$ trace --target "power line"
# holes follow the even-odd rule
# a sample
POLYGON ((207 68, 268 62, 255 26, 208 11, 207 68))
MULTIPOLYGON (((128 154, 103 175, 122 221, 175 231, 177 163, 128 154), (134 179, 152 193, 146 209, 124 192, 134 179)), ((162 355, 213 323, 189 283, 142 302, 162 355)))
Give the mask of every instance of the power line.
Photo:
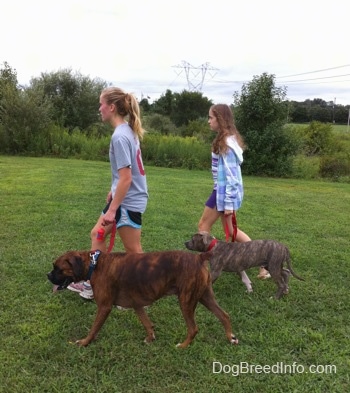
POLYGON ((348 67, 350 66, 350 64, 346 65, 344 65, 330 68, 319 70, 312 71, 296 74, 289 75, 278 77, 275 78, 284 78, 298 76, 310 74, 315 73, 327 71, 341 68, 348 67))
MULTIPOLYGON (((283 76, 277 77, 276 75, 276 79, 280 79, 284 78, 297 76, 310 74, 327 71, 346 67, 350 67, 350 64, 346 65, 345 65, 328 68, 320 70, 316 70, 302 73, 294 74, 283 76)), ((350 74, 344 74, 342 75, 338 75, 328 76, 317 78, 313 78, 300 80, 292 81, 287 81, 284 83, 304 82, 315 80, 324 79, 336 78, 350 75, 350 74)), ((249 82, 248 80, 220 80, 216 79, 215 82, 224 84, 228 83, 237 84, 243 84, 249 82)), ((283 83, 284 82, 277 82, 279 83, 283 83)))
MULTIPOLYGON (((180 71, 175 71, 176 76, 170 84, 171 87, 185 71, 189 90, 192 91, 201 91, 203 87, 204 81, 209 85, 218 85, 220 84, 225 85, 230 84, 241 85, 250 82, 250 80, 226 80, 214 78, 217 73, 218 69, 210 66, 209 63, 205 63, 199 66, 195 67, 183 60, 182 63, 172 67, 180 69, 180 71), (210 81, 205 78, 208 73, 211 77, 210 81), (208 70, 213 71, 213 73, 208 72, 208 70)), ((350 75, 350 74, 345 74, 326 76, 315 78, 309 78, 285 81, 281 81, 282 78, 293 77, 295 76, 306 75, 343 68, 350 67, 350 64, 339 66, 295 74, 287 75, 283 77, 276 77, 276 84, 281 85, 289 85, 293 86, 300 85, 317 85, 334 83, 333 84, 345 83, 350 81, 345 79, 337 80, 335 79, 345 77, 350 75)), ((168 88, 169 88, 169 83, 165 83, 168 88)), ((161 86, 158 82, 158 88, 161 86)), ((154 90, 152 93, 155 94, 154 90)))
POLYGON ((314 78, 306 79, 290 81, 284 81, 278 83, 290 83, 301 82, 317 80, 328 79, 340 77, 349 76, 350 74, 343 74, 343 75, 325 76, 326 77, 314 78))
MULTIPOLYGON (((319 78, 314 78, 306 79, 291 81, 276 81, 276 84, 289 84, 287 83, 294 84, 319 84, 336 83, 336 84, 340 83, 349 82, 350 81, 349 79, 337 80, 329 80, 325 81, 324 79, 336 78, 337 77, 349 76, 350 74, 345 74, 343 75, 337 75, 329 77, 319 78)), ((242 80, 238 81, 228 80, 223 80, 213 79, 209 81, 206 82, 209 84, 235 84, 242 85, 242 84, 250 82, 249 80, 242 80)), ((174 84, 174 82, 178 79, 178 75, 170 84, 166 83, 164 83, 170 86, 174 84)))
MULTIPOLYGON (((318 85, 320 84, 339 83, 350 82, 350 80, 339 80, 337 81, 332 81, 314 82, 297 82, 296 84, 308 85, 312 85, 314 84, 318 85)), ((280 85, 280 84, 284 84, 287 82, 275 82, 280 85)), ((290 81, 289 83, 291 83, 290 81)))

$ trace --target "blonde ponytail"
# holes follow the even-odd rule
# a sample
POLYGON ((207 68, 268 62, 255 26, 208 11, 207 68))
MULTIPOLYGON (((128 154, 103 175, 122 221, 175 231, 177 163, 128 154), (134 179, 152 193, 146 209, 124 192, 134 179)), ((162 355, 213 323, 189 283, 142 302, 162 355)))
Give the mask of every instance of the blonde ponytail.
POLYGON ((128 116, 128 122, 130 126, 139 139, 142 139, 145 131, 142 127, 139 104, 134 94, 130 93, 126 93, 121 89, 117 87, 108 87, 103 90, 101 94, 104 98, 108 104, 114 104, 116 108, 116 112, 121 116, 126 117, 128 116))

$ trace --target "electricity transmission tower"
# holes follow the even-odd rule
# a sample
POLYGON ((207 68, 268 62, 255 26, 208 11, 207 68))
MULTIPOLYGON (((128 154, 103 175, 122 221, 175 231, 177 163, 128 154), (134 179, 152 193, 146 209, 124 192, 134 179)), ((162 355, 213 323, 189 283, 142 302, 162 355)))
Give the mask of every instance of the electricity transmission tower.
POLYGON ((217 68, 211 67, 208 62, 196 67, 185 61, 182 61, 181 64, 173 66, 175 68, 182 69, 179 71, 175 71, 178 76, 182 74, 183 71, 185 71, 189 91, 201 91, 207 74, 212 78, 216 75, 217 68), (209 71, 215 71, 214 72, 209 71))

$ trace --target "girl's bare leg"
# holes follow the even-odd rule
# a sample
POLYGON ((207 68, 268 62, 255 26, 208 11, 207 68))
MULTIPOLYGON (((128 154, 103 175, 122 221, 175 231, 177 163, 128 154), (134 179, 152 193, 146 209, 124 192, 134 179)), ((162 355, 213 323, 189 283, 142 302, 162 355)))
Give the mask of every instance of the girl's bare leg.
POLYGON ((133 227, 127 226, 123 226, 118 229, 118 233, 124 246, 125 252, 130 253, 143 253, 142 247, 141 244, 141 229, 131 228, 133 227))
POLYGON ((97 222, 91 231, 90 235, 91 241, 91 250, 99 250, 103 252, 107 252, 106 240, 106 236, 110 234, 112 232, 113 224, 111 224, 107 226, 102 226, 103 219, 103 215, 101 215, 98 220, 97 222), (105 235, 103 240, 102 241, 98 239, 97 238, 97 231, 102 227, 105 231, 105 235))
POLYGON ((205 207, 203 213, 199 221, 198 226, 198 231, 200 232, 202 231, 210 233, 213 225, 218 219, 222 214, 223 213, 220 213, 215 209, 210 208, 206 206, 205 207))

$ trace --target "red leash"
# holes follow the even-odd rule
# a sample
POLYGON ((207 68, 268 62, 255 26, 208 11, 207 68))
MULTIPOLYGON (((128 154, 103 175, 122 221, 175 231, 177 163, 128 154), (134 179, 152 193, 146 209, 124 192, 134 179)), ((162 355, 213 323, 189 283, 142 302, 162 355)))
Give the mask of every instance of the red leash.
MULTIPOLYGON (((232 215, 232 224, 233 230, 232 239, 231 241, 234 242, 237 236, 237 224, 236 215, 234 211, 232 215)), ((229 234, 229 226, 226 220, 225 224, 225 228, 226 242, 228 242, 229 240, 230 235, 229 234)))
POLYGON ((109 245, 107 252, 110 253, 112 250, 114 246, 115 239, 116 233, 116 222, 114 221, 111 234, 110 236, 110 240, 109 245))
MULTIPOLYGON (((110 240, 107 252, 110 253, 112 250, 114 246, 115 239, 116 233, 116 222, 114 221, 112 229, 110 236, 110 240)), ((105 239, 105 229, 102 227, 98 230, 97 235, 97 240, 100 241, 104 241, 105 239)))

